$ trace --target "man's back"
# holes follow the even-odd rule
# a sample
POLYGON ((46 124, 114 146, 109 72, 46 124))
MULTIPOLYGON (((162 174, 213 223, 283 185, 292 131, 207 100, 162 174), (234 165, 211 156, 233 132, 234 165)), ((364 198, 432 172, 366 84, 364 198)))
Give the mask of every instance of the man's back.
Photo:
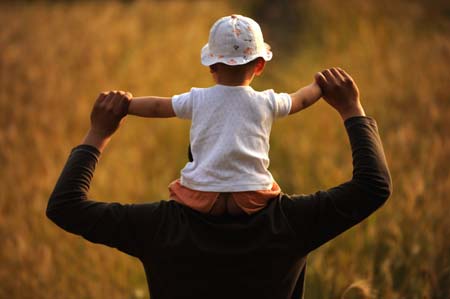
POLYGON ((252 216, 230 217, 206 216, 172 201, 159 203, 156 212, 167 220, 160 219, 156 234, 141 258, 149 280, 151 293, 153 298, 291 298, 294 291, 302 293, 303 276, 299 279, 301 273, 304 269, 306 253, 296 243, 296 234, 290 227, 282 212, 281 202, 288 199, 273 199, 266 209, 252 216))

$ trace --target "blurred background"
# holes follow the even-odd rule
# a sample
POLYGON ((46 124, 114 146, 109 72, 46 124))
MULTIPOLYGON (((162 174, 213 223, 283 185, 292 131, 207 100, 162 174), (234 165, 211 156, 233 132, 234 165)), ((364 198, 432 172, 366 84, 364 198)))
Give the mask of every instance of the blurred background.
MULTIPOLYGON (((219 17, 234 13, 251 16, 259 22, 274 54, 263 75, 254 81, 253 88, 290 92, 311 82, 315 72, 331 66, 339 66, 347 70, 358 83, 366 113, 377 119, 393 179, 394 192, 387 204, 367 220, 309 255, 305 298, 371 298, 450 299, 450 141, 450 6, 448 1, 405 0, 391 1, 328 0, 268 1, 181 1, 12 1, 0 3, 0 201, 0 298, 148 298, 148 292, 143 269, 137 260, 104 246, 91 244, 58 228, 44 216, 47 200, 72 147, 80 143, 89 125, 89 112, 99 91, 114 89, 130 90, 135 96, 150 95, 169 96, 212 84, 209 72, 199 61, 200 48, 207 42, 209 28, 219 17)), ((102 157, 91 190, 93 199, 126 203, 154 201, 168 198, 167 187, 187 161, 189 122, 175 119, 144 119, 129 117, 102 157)), ((339 115, 321 101, 303 112, 278 121, 273 127, 271 139, 271 171, 286 193, 307 193, 331 187, 352 177, 349 145, 339 115)))

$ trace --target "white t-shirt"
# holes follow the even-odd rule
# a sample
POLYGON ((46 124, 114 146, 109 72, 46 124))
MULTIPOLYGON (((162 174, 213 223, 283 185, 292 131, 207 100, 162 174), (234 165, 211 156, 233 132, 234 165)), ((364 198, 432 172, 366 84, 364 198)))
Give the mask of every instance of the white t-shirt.
POLYGON ((192 120, 190 132, 190 140, 193 162, 188 162, 181 172, 181 184, 191 189, 202 191, 225 192, 231 192, 265 190, 272 189, 273 177, 268 170, 269 162, 269 139, 272 123, 275 118, 288 115, 291 108, 291 97, 286 93, 276 93, 272 90, 256 91, 249 86, 232 86, 216 85, 209 88, 192 88, 190 92, 173 96, 172 103, 175 114, 180 118, 192 120))

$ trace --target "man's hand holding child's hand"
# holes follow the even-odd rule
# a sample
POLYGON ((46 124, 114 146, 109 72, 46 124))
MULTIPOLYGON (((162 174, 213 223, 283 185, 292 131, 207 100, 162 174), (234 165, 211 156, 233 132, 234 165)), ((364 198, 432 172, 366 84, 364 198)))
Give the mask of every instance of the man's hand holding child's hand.
POLYGON ((102 151, 103 149, 109 141, 112 135, 117 130, 127 114, 129 105, 132 98, 132 93, 120 91, 112 91, 108 92, 101 92, 94 104, 90 117, 91 121, 91 126, 83 142, 85 144, 91 145, 102 151))
POLYGON ((316 74, 315 79, 322 91, 322 95, 326 102, 329 104, 339 112, 343 120, 355 116, 365 116, 365 114, 359 98, 359 90, 352 77, 343 70, 339 68, 330 68, 316 74))

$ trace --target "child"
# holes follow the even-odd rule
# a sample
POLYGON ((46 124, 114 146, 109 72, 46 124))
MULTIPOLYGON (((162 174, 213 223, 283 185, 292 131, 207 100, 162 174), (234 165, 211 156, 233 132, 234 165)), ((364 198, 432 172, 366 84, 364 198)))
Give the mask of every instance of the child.
POLYGON ((264 42, 260 26, 252 19, 239 15, 233 15, 219 19, 211 29, 208 43, 201 50, 201 61, 203 65, 208 66, 216 85, 208 88, 192 88, 190 92, 168 98, 154 96, 133 98, 129 107, 129 114, 145 117, 178 117, 192 120, 190 135, 190 142, 193 160, 187 164, 181 172, 181 178, 169 184, 170 198, 203 213, 221 214, 226 211, 231 214, 254 213, 265 207, 270 199, 275 197, 281 192, 268 169, 269 137, 273 120, 299 111, 311 105, 321 97, 321 90, 315 82, 291 94, 283 93, 276 93, 272 90, 256 91, 249 86, 252 80, 263 72, 266 61, 271 60, 272 54, 269 45, 264 42))

